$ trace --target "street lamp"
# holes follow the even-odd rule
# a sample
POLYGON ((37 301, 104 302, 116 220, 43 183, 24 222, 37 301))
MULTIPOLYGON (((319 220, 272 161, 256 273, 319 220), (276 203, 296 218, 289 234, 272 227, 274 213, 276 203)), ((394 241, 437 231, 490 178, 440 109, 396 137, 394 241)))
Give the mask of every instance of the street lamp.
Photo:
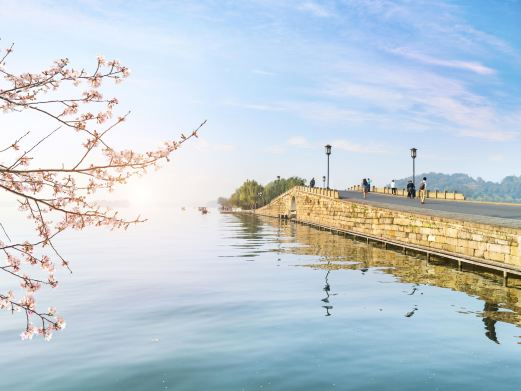
POLYGON ((324 176, 322 177, 323 183, 323 188, 325 188, 326 176, 324 176))
POLYGON ((261 191, 257 193, 257 197, 255 199, 255 211, 257 208, 257 202, 259 199, 260 198, 261 198, 263 193, 261 192, 263 191, 261 191))
POLYGON ((325 145, 325 152, 327 156, 327 189, 329 189, 329 160, 331 153, 331 145, 327 144, 329 145, 325 145))
POLYGON ((415 186, 415 161, 417 154, 417 148, 410 148, 411 156, 413 163, 413 173, 412 180, 413 178, 413 183, 415 186))

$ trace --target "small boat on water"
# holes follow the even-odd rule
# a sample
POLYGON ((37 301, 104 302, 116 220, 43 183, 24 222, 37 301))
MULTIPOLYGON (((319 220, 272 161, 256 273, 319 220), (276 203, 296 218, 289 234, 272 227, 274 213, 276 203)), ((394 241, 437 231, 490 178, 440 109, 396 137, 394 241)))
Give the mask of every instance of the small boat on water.
POLYGON ((208 209, 205 207, 198 207, 198 210, 204 215, 209 213, 208 209))

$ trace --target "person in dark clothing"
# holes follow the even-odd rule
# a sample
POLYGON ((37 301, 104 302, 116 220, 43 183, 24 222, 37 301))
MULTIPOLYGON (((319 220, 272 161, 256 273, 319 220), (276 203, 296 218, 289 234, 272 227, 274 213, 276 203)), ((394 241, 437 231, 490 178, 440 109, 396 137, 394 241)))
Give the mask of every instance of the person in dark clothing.
POLYGON ((314 188, 315 186, 315 181, 314 177, 310 180, 310 184, 309 184, 311 188, 314 188))
POLYGON ((416 194, 414 183, 410 180, 407 185, 407 194, 408 198, 415 198, 415 192, 416 194))
POLYGON ((369 193, 370 187, 370 186, 366 178, 364 178, 362 182, 362 186, 363 198, 365 199, 367 196, 368 191, 369 193))

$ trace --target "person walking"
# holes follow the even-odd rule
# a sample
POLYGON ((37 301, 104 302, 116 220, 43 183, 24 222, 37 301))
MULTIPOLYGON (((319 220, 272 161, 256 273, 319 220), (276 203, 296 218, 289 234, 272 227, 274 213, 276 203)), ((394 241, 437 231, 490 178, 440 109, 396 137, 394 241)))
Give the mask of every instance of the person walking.
POLYGON ((314 176, 310 181, 310 187, 313 188, 315 187, 315 181, 314 176))
POLYGON ((421 184, 420 182, 419 191, 419 196, 421 204, 424 204, 425 202, 426 195, 427 189, 427 178, 425 177, 423 177, 421 184))
POLYGON ((369 191, 369 183, 365 177, 362 182, 362 184, 363 198, 366 199, 367 195, 367 194, 369 191))
POLYGON ((396 183, 394 179, 391 182, 391 191, 392 195, 396 195, 397 194, 396 187, 396 183))

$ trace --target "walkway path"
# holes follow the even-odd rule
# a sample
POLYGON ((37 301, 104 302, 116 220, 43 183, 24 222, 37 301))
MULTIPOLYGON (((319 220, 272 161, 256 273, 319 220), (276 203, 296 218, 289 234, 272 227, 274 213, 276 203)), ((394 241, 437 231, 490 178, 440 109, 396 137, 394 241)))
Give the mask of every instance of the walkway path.
MULTIPOLYGON (((402 208, 407 206, 424 209, 428 214, 431 211, 437 211, 495 218, 521 220, 521 206, 517 205, 513 205, 477 203, 469 201, 456 201, 434 200, 426 199, 425 204, 421 205, 418 199, 410 199, 403 197, 385 195, 373 193, 369 193, 366 202, 373 202, 381 204, 400 205, 402 208)), ((339 191, 341 199, 363 200, 362 192, 346 191, 339 191)))

